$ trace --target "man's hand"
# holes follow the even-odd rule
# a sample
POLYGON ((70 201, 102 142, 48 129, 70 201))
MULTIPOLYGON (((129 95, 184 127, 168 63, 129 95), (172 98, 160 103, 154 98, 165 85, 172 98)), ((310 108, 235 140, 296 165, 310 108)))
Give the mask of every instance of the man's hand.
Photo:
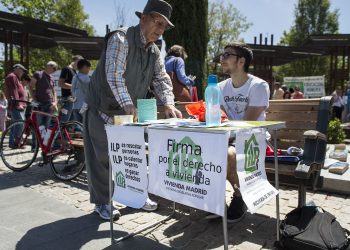
POLYGON ((164 105, 164 111, 167 118, 182 118, 182 113, 177 109, 176 109, 174 105, 164 105))
POLYGON ((124 110, 126 115, 133 115, 133 119, 135 123, 137 120, 137 111, 134 105, 132 104, 130 104, 123 107, 124 110))

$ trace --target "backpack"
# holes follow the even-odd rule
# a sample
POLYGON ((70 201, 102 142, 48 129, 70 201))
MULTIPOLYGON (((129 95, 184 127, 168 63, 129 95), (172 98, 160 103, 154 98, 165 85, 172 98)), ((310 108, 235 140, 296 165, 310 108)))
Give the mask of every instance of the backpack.
POLYGON ((294 209, 289 213, 287 214, 285 219, 281 221, 280 228, 280 232, 281 238, 280 242, 283 249, 291 249, 296 250, 300 249, 305 250, 315 250, 322 249, 343 250, 348 248, 350 242, 349 235, 350 235, 349 231, 341 227, 339 223, 333 215, 316 206, 303 206, 303 207, 294 209))

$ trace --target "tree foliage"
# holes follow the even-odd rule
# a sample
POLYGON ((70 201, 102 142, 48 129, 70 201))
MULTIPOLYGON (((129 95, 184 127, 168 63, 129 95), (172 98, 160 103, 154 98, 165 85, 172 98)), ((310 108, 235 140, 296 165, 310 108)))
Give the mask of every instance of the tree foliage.
MULTIPOLYGON (((339 15, 338 10, 330 11, 330 0, 299 0, 295 8, 295 21, 289 32, 285 31, 281 40, 281 44, 292 46, 302 46, 310 35, 331 34, 337 33, 338 29, 338 19, 339 15)), ((277 68, 277 73, 280 77, 289 76, 302 76, 323 75, 329 71, 329 58, 325 57, 313 57, 308 59, 300 60, 291 63, 277 68)))
POLYGON ((245 32, 252 24, 248 22, 245 16, 240 13, 238 9, 234 7, 231 3, 226 4, 222 1, 220 2, 211 2, 209 8, 209 14, 208 18, 209 26, 209 32, 208 55, 208 59, 211 60, 221 52, 222 52, 225 46, 226 45, 235 41, 243 40, 239 38, 240 34, 245 32))
POLYGON ((169 49, 174 43, 184 47, 189 57, 186 61, 186 66, 187 74, 197 75, 196 81, 199 95, 201 98, 202 91, 202 87, 205 77, 205 60, 207 52, 208 34, 208 0, 188 0, 184 1, 174 0, 166 0, 173 6, 173 11, 171 20, 174 24, 175 28, 164 33, 164 38, 169 49))
MULTIPOLYGON (((42 20, 56 23, 79 29, 82 29, 87 31, 89 35, 94 35, 94 27, 87 22, 88 16, 84 11, 82 4, 81 6, 80 0, 4 0, 0 0, 0 1, 10 12, 29 17, 42 20)), ((29 59, 30 63, 29 68, 31 72, 42 69, 49 60, 54 60, 62 67, 69 63, 72 55, 71 52, 66 50, 63 47, 59 46, 51 49, 30 49, 29 59)))

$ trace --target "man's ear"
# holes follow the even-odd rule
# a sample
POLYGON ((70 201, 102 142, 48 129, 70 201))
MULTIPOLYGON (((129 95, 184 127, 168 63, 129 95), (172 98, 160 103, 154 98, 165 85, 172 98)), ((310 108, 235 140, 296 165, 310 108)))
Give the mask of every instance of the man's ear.
POLYGON ((243 68, 246 60, 244 57, 240 57, 239 60, 239 64, 243 66, 243 68))

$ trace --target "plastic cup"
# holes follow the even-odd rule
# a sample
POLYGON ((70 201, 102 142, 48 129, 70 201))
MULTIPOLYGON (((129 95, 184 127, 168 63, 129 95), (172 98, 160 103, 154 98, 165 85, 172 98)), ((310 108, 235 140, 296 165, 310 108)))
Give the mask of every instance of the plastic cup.
POLYGON ((115 116, 114 117, 114 125, 121 125, 127 123, 133 123, 133 115, 117 115, 115 116))
POLYGON ((149 120, 157 120, 157 110, 156 99, 138 99, 137 102, 137 106, 138 122, 140 122, 142 123, 149 120))

